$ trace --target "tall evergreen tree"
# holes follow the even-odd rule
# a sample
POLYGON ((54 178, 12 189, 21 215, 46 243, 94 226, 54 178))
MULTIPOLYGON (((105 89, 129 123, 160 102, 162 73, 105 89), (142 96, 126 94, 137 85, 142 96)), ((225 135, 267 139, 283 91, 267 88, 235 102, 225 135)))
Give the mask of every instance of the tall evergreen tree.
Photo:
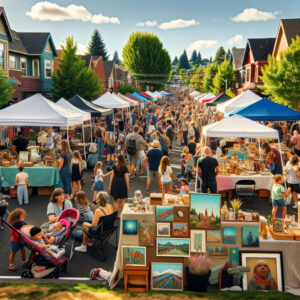
POLYGON ((118 53, 116 50, 114 53, 113 60, 115 64, 120 65, 121 63, 120 59, 119 58, 118 53))
POLYGON ((220 46, 216 53, 214 61, 215 63, 220 64, 226 59, 226 53, 224 47, 221 46, 221 48, 220 46))
POLYGON ((108 60, 108 56, 106 46, 103 40, 101 35, 98 30, 95 30, 91 38, 91 40, 88 46, 88 54, 94 56, 102 56, 104 61, 108 60))
POLYGON ((190 66, 187 55, 186 50, 184 50, 183 54, 180 56, 178 64, 178 68, 179 70, 182 69, 190 69, 190 66))
POLYGON ((3 70, 0 66, 0 107, 1 107, 7 104, 11 99, 12 94, 14 93, 14 89, 12 87, 11 83, 9 83, 9 77, 5 77, 4 74, 3 70))
POLYGON ((172 64, 173 66, 177 66, 178 62, 178 59, 176 55, 172 62, 172 64))
POLYGON ((197 64, 200 65, 202 64, 202 57, 200 53, 200 52, 199 50, 197 57, 197 64))
POLYGON ((190 60, 191 63, 193 64, 197 64, 197 60, 198 56, 197 58, 197 53, 195 49, 192 53, 190 60))
POLYGON ((74 44, 73 37, 67 37, 66 40, 65 45, 62 45, 62 55, 59 61, 58 69, 52 77, 53 88, 52 93, 54 99, 58 99, 62 97, 66 99, 69 99, 75 95, 79 95, 84 98, 88 100, 93 100, 100 96, 103 90, 103 87, 100 82, 98 77, 96 77, 93 70, 88 70, 85 66, 85 61, 76 55, 77 48, 77 44, 74 44))

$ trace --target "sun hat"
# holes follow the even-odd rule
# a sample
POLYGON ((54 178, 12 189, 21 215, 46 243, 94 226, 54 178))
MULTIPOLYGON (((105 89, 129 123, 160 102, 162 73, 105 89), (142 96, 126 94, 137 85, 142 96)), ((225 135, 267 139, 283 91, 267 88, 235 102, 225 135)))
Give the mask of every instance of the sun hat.
POLYGON ((160 142, 158 140, 154 140, 151 144, 151 146, 155 149, 159 149, 160 147, 160 142))

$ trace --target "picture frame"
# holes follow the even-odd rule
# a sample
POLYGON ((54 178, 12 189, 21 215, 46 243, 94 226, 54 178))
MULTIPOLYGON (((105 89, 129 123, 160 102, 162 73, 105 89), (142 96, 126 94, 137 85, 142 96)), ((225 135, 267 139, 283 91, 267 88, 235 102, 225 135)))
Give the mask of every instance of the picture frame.
POLYGON ((157 234, 158 238, 159 236, 164 237, 170 237, 170 223, 156 223, 157 227, 157 234))
POLYGON ((272 222, 274 232, 278 232, 283 233, 284 231, 284 221, 280 219, 273 219, 272 222))
POLYGON ((27 151, 20 151, 19 154, 19 164, 22 164, 29 161, 29 152, 27 151))
POLYGON ((171 263, 155 262, 151 262, 151 290, 177 291, 183 291, 183 263, 171 263), (168 280, 165 279, 168 278, 168 280))
POLYGON ((223 244, 236 244, 236 228, 234 227, 224 227, 223 230, 223 244))
POLYGON ((155 225, 154 223, 146 222, 141 222, 139 226, 139 245, 142 246, 154 246, 154 244, 155 236, 154 238, 155 225))
POLYGON ((190 221, 189 223, 190 229, 203 229, 220 230, 221 226, 221 194, 210 194, 194 193, 190 193, 190 221))
POLYGON ((219 230, 207 230, 206 234, 207 240, 207 242, 210 242, 221 243, 222 239, 221 241, 221 232, 223 231, 219 230))
POLYGON ((259 226, 245 226, 243 227, 242 228, 242 247, 259 247, 259 230, 260 232, 259 226))
POLYGON ((204 230, 192 230, 190 231, 191 241, 191 252, 204 253, 206 252, 206 231, 204 230))
POLYGON ((175 237, 189 237, 188 223, 186 222, 172 222, 172 236, 175 237))
POLYGON ((228 254, 227 247, 223 246, 213 246, 207 245, 207 255, 212 256, 227 256, 228 254))
POLYGON ((146 247, 136 246, 122 246, 122 263, 123 267, 128 266, 146 266, 146 247))
POLYGON ((189 257, 190 255, 190 238, 169 238, 157 237, 156 254, 157 256, 178 257, 189 257))
POLYGON ((136 220, 123 220, 123 234, 126 235, 136 235, 138 232, 138 221, 136 220))
POLYGON ((240 265, 249 267, 251 271, 244 274, 242 283, 243 285, 243 290, 261 290, 284 291, 284 277, 283 266, 282 251, 240 251, 240 265))
POLYGON ((174 206, 157 206, 159 205, 155 206, 155 210, 156 220, 158 222, 167 221, 165 222, 170 222, 174 221, 174 206))

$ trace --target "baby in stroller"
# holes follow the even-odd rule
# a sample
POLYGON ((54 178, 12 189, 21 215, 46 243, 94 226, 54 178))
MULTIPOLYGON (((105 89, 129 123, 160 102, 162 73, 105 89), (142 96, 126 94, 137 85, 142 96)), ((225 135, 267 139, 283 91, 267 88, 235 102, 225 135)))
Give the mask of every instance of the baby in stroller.
POLYGON ((51 227, 49 228, 49 232, 44 235, 49 239, 50 244, 58 244, 64 234, 66 230, 66 228, 68 228, 70 224, 68 220, 64 219, 62 219, 57 222, 51 227))
POLYGON ((30 229, 30 234, 31 238, 35 244, 39 247, 43 249, 49 254, 56 259, 57 259, 63 256, 65 252, 65 249, 60 249, 56 246, 51 244, 46 244, 46 243, 43 238, 44 238, 44 235, 41 229, 41 228, 35 226, 30 229))

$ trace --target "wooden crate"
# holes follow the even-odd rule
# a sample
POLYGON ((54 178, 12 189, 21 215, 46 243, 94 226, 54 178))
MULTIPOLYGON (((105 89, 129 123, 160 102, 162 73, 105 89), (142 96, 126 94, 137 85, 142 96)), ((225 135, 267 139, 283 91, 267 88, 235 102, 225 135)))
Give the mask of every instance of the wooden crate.
POLYGON ((54 189, 54 186, 51 186, 47 187, 38 187, 38 195, 51 195, 54 189))

